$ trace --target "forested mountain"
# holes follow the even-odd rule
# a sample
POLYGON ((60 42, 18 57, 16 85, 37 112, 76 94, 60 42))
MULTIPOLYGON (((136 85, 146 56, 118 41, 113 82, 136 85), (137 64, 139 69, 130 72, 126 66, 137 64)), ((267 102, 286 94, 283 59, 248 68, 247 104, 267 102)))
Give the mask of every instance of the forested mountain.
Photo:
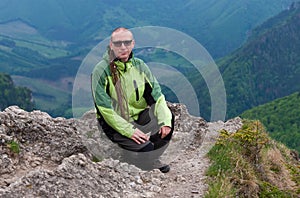
POLYGON ((236 116, 246 110, 273 100, 279 98, 289 95, 300 90, 300 28, 300 8, 299 4, 294 4, 290 9, 283 12, 277 16, 269 20, 253 31, 253 35, 245 45, 230 55, 224 58, 218 62, 225 84, 227 95, 228 113, 228 117, 236 116))
POLYGON ((6 74, 0 73, 0 111, 9 106, 13 105, 17 105, 22 108, 28 110, 32 110, 34 106, 33 102, 32 101, 31 91, 27 88, 21 87, 15 87, 13 82, 10 76, 6 74))
POLYGON ((300 91, 293 94, 273 101, 253 108, 242 113, 241 117, 249 119, 253 119, 260 120, 266 127, 271 137, 283 143, 293 149, 296 149, 300 154, 300 91))

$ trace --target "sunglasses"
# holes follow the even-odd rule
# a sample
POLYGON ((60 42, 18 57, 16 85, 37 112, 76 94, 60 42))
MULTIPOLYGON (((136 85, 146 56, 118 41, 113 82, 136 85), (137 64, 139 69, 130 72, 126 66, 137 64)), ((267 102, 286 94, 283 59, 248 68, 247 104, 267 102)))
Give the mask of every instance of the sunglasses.
POLYGON ((113 45, 116 47, 121 47, 123 43, 125 47, 126 46, 130 46, 132 42, 132 40, 127 40, 123 41, 112 41, 113 45))

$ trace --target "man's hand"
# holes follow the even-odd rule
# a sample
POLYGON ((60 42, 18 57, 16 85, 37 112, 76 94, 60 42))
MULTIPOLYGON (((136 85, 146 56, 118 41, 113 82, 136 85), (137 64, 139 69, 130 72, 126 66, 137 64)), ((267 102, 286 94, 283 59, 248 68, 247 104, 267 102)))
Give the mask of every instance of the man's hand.
POLYGON ((169 126, 165 126, 161 127, 161 128, 159 132, 160 135, 161 133, 161 138, 163 139, 165 137, 170 133, 171 129, 169 126))
POLYGON ((138 129, 136 129, 131 137, 131 139, 135 141, 137 144, 141 144, 144 143, 149 140, 149 137, 141 131, 138 129))

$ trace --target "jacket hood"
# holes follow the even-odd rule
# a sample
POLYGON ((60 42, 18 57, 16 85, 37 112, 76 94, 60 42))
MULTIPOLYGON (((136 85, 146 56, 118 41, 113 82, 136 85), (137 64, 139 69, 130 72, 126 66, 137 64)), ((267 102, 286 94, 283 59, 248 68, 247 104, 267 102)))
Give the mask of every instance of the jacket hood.
POLYGON ((108 45, 107 48, 105 52, 102 57, 102 59, 108 63, 110 62, 109 58, 110 60, 109 56, 110 48, 108 45))

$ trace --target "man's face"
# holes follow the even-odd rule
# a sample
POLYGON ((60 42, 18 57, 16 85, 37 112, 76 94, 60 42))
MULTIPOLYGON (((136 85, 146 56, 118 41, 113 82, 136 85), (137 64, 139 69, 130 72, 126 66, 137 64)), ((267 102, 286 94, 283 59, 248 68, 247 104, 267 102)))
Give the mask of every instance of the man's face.
POLYGON ((119 30, 121 31, 114 32, 111 37, 110 46, 110 47, 114 52, 115 56, 121 60, 122 62, 126 62, 127 61, 132 50, 134 46, 134 42, 133 37, 131 32, 127 30, 119 30))

